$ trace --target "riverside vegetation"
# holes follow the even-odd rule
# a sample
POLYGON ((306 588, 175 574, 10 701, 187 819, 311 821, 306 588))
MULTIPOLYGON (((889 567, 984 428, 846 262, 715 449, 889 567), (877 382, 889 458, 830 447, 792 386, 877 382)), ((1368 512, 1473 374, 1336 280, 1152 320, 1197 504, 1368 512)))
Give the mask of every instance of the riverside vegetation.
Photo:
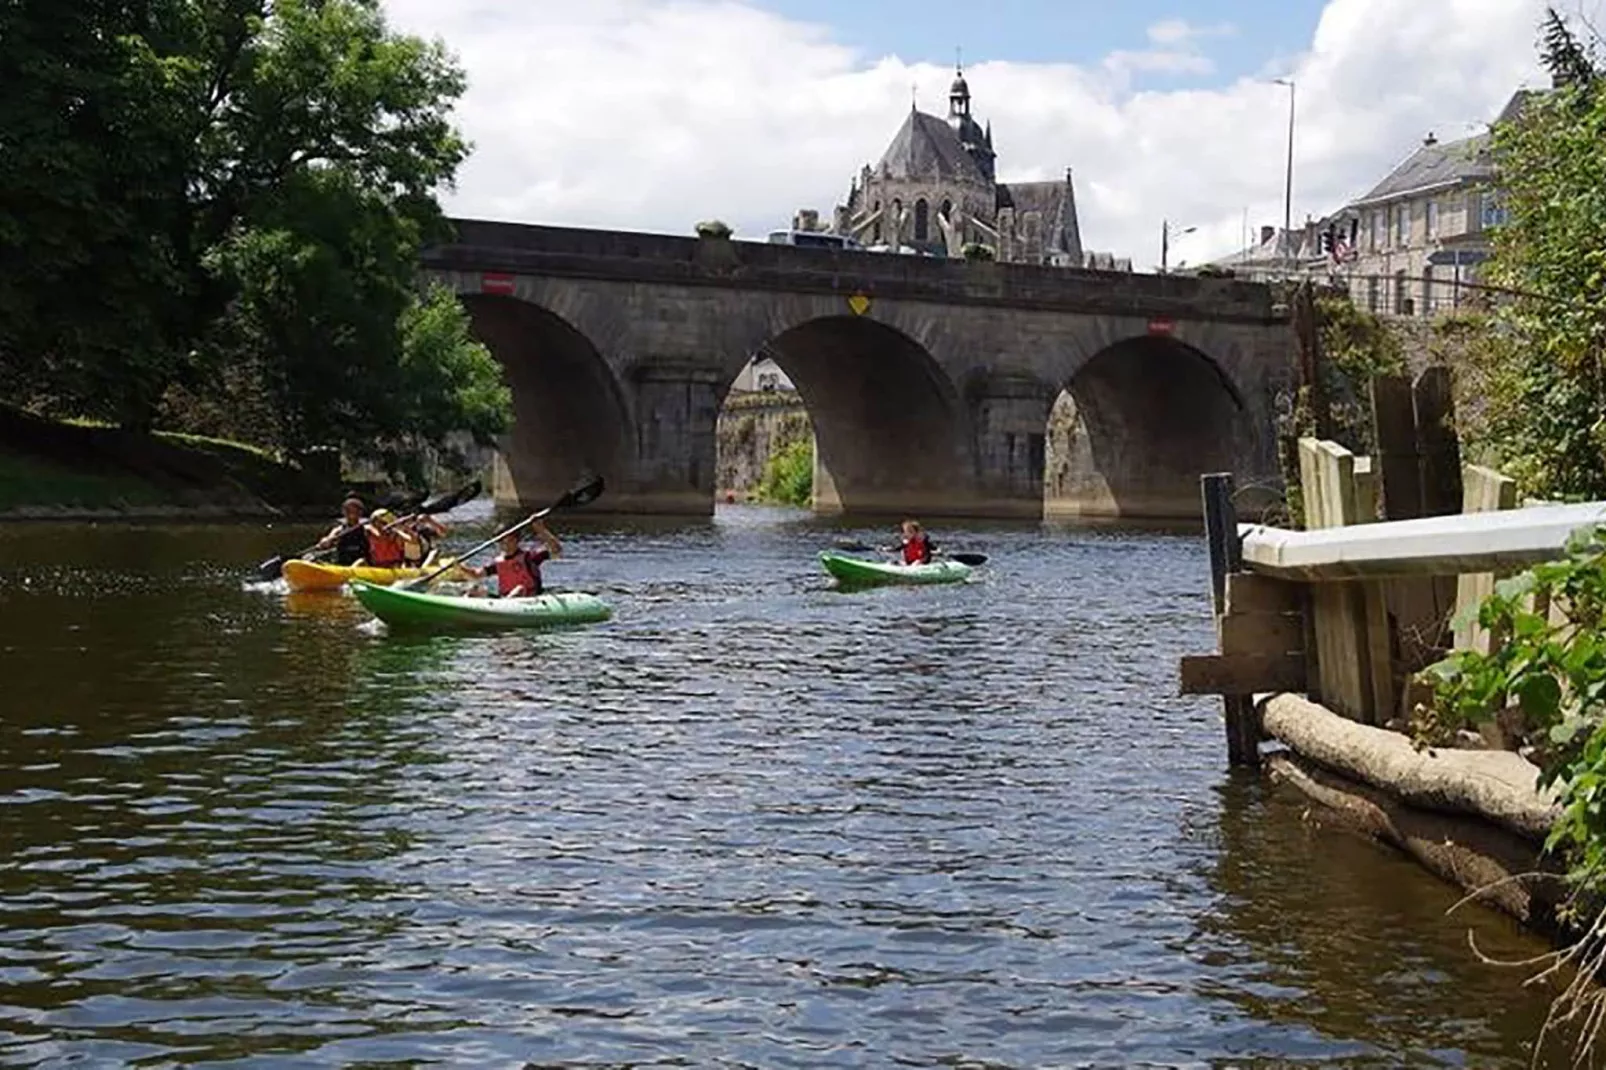
POLYGON ((36 417, 99 419, 139 433, 161 428, 240 440, 289 458, 316 446, 379 460, 398 476, 414 467, 419 450, 460 429, 484 440, 507 427, 511 399, 493 356, 470 337, 466 315, 452 294, 416 285, 419 249, 446 233, 436 194, 450 183, 469 149, 447 118, 466 81, 443 47, 390 31, 378 0, 152 0, 138 5, 8 4, 0 12, 0 81, 9 87, 0 143, 0 394, 36 417))
MULTIPOLYGON (((1440 337, 1452 341, 1463 392, 1482 398, 1462 427, 1469 448, 1517 479, 1521 489, 1535 497, 1569 500, 1606 499, 1606 77, 1596 43, 1582 41, 1552 8, 1544 25, 1543 55, 1557 85, 1492 134, 1498 183, 1510 216, 1496 231, 1485 277, 1497 289, 1484 309, 1460 314, 1443 324, 1440 337)), ((1597 985, 1606 967, 1606 533, 1597 529, 1576 533, 1562 560, 1543 564, 1501 582, 1477 610, 1479 624, 1499 639, 1488 652, 1458 650, 1424 674, 1434 687, 1433 708, 1419 710, 1414 729, 1423 744, 1442 743, 1458 729, 1514 718, 1541 771, 1541 786, 1555 789, 1562 812, 1546 847, 1566 865, 1570 920, 1579 936, 1570 946, 1525 966, 1543 965, 1542 977, 1567 979, 1546 1028, 1570 1021, 1582 1028, 1579 1061, 1590 1059, 1606 1015, 1606 992, 1597 985)))

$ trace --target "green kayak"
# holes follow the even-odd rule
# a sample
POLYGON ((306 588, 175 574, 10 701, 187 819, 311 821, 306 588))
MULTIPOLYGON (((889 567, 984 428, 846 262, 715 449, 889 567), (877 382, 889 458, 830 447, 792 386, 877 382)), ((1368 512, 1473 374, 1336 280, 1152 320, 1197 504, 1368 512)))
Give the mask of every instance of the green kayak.
POLYGON ((356 597, 370 612, 392 627, 432 628, 548 628, 601 622, 610 619, 612 612, 608 605, 594 595, 569 592, 511 599, 477 598, 426 593, 379 586, 355 580, 349 584, 356 597))
POLYGON ((939 559, 923 565, 906 565, 866 559, 835 551, 824 551, 819 555, 825 570, 845 586, 864 586, 886 584, 938 584, 964 581, 974 570, 969 566, 950 559, 939 559))

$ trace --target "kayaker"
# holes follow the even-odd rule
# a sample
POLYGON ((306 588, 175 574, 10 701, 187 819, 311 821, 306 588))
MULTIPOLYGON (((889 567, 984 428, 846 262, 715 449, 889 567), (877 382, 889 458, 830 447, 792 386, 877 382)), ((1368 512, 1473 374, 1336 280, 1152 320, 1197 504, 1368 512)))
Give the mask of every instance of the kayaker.
MULTIPOLYGON (((503 557, 482 568, 465 567, 464 571, 476 577, 496 576, 499 596, 504 598, 537 596, 544 592, 540 567, 543 562, 561 556, 561 544, 541 520, 537 520, 529 526, 543 546, 533 550, 522 547, 520 535, 516 532, 505 534, 499 542, 503 557)), ((483 598, 485 592, 482 586, 477 586, 469 594, 483 598)))
POLYGON ((906 565, 930 564, 935 546, 931 539, 923 530, 919 522, 912 519, 905 519, 901 526, 901 541, 893 550, 901 554, 902 563, 906 565))
POLYGON ((350 565, 364 559, 369 551, 368 539, 364 527, 364 504, 361 499, 354 496, 342 501, 342 519, 315 547, 319 550, 335 548, 335 562, 340 565, 350 565))
POLYGON ((417 543, 416 537, 403 526, 396 523, 396 517, 390 510, 382 508, 374 512, 363 529, 366 536, 366 564, 371 567, 384 568, 402 568, 407 562, 407 543, 417 543))
POLYGON ((422 565, 431 560, 435 553, 438 542, 448 534, 447 527, 431 515, 420 515, 409 520, 403 527, 415 537, 403 547, 408 565, 422 565))

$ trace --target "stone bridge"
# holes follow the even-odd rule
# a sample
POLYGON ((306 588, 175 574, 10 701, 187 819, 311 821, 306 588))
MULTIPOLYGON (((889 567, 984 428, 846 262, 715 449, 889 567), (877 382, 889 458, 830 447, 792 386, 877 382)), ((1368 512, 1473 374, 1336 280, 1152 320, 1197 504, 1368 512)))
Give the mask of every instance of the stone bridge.
POLYGON ((1242 484, 1276 481, 1275 409, 1294 385, 1293 345, 1286 317, 1264 285, 1221 279, 1108 273, 1016 264, 980 263, 647 234, 459 220, 454 242, 426 252, 426 274, 460 293, 477 332, 505 367, 515 397, 515 424, 501 451, 494 487, 499 503, 545 504, 587 470, 609 480, 609 512, 707 515, 713 509, 716 418, 732 380, 755 353, 766 352, 793 378, 817 432, 815 509, 829 514, 1041 517, 1047 481, 1054 516, 1197 518, 1200 472, 1234 471, 1242 484), (1059 423, 1069 428, 1057 476, 1045 479, 1047 424, 1063 391, 1059 423))

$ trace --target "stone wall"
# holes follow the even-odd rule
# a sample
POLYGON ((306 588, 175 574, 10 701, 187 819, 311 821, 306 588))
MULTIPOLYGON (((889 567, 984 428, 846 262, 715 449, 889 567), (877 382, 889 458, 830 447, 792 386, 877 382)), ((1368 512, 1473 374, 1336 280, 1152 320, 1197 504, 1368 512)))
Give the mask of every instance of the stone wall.
POLYGON ((732 392, 719 415, 716 436, 716 487, 719 501, 738 501, 747 499, 762 477, 766 463, 774 451, 793 441, 809 437, 813 432, 807 413, 798 394, 792 391, 764 391, 748 393, 732 392))

